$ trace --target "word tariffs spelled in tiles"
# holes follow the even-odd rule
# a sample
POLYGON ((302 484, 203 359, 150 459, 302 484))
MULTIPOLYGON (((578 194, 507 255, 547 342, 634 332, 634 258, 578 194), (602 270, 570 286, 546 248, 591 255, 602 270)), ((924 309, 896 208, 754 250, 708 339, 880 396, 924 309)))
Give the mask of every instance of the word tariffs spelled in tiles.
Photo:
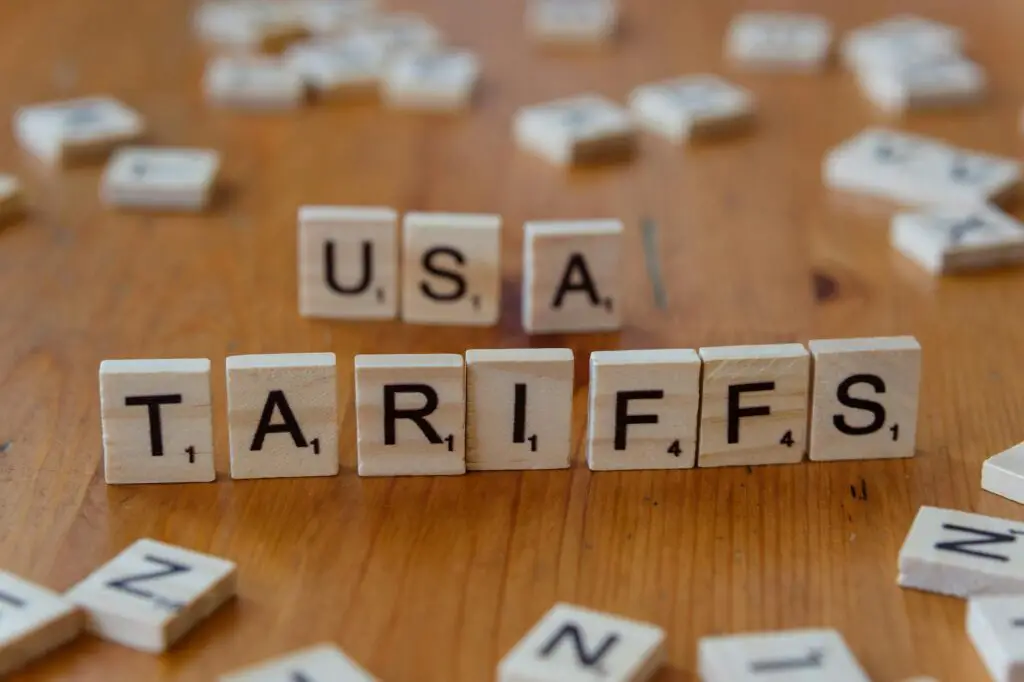
POLYGON ((86 613, 88 631, 100 637, 143 652, 162 653, 234 595, 236 590, 236 565, 230 561, 148 539, 140 539, 68 591, 65 598, 80 606, 86 613))
POLYGON ((701 638, 698 647, 699 670, 702 682, 819 682, 871 682, 839 633, 829 629, 807 629, 775 632, 757 633, 701 638))
POLYGON ((110 484, 209 482, 215 480, 212 427, 213 423, 210 378, 210 361, 206 359, 141 359, 137 360, 104 360, 99 369, 101 423, 103 435, 105 481, 110 484))
POLYGON ((514 134, 516 142, 522 149, 531 152, 555 165, 588 164, 621 159, 632 155, 636 142, 636 129, 628 110, 600 95, 588 94, 522 108, 516 113, 514 121, 514 134))
POLYGON ((218 682, 378 682, 375 678, 360 667, 338 648, 332 644, 321 644, 218 677, 218 682))
POLYGON ((0 676, 5 676, 21 668, 30 662, 74 639, 84 628, 84 614, 73 604, 50 590, 0 570, 0 676))
POLYGON ((460 475, 466 472, 465 449, 465 385, 463 356, 454 354, 417 354, 413 355, 356 355, 355 365, 358 471, 360 476, 430 475, 460 475))
POLYGON ((983 462, 981 487, 985 490, 1024 505, 1024 442, 989 458, 983 462))
POLYGON ((16 220, 23 216, 25 212, 25 199, 20 181, 13 175, 0 173, 0 225, 16 220))
POLYGON ((410 52, 396 57, 388 68, 382 80, 382 94, 385 102, 395 108, 437 112, 462 110, 469 106, 480 74, 479 58, 474 54, 464 50, 434 50, 421 53, 410 52))
POLYGON ((832 40, 832 27, 826 20, 815 15, 781 12, 740 13, 730 24, 726 41, 726 56, 736 64, 753 69, 811 71, 820 70, 827 62, 830 56, 832 40))
POLYGON ((814 368, 809 458, 815 461, 913 457, 915 447, 921 365, 921 347, 914 337, 817 340, 808 342, 814 368))
POLYGON ((622 286, 621 256, 624 227, 620 220, 593 220, 589 221, 528 221, 524 227, 522 299, 522 325, 528 333, 549 333, 617 330, 622 325, 622 303, 620 299, 622 286))
POLYGON ((843 62, 849 67, 859 71, 870 69, 883 70, 915 61, 921 63, 957 55, 962 51, 963 35, 959 29, 934 21, 912 15, 904 14, 857 29, 847 34, 841 49, 843 62))
POLYGON ((954 510, 922 506, 916 516, 900 551, 898 584, 905 587, 961 597, 971 597, 979 595, 1024 594, 1024 523, 954 510))
POLYGON ((320 476, 334 476, 339 470, 336 356, 332 353, 298 353, 290 354, 228 356, 226 363, 229 429, 232 479, 320 476))
POLYGON ((1024 261, 1024 226, 1015 218, 991 206, 939 207, 923 211, 901 213, 893 216, 890 229, 890 243, 899 252, 931 273, 937 275, 976 270, 1018 264, 1024 261))
POLYGON ((89 97, 80 99, 23 107, 15 113, 14 134, 22 148, 49 166, 64 167, 105 159, 117 146, 136 141, 145 134, 145 125, 141 115, 115 99, 108 97, 89 97))
POLYGON ((288 66, 285 61, 266 57, 224 55, 213 59, 209 62, 204 77, 204 91, 207 101, 216 106, 235 109, 261 111, 290 110, 303 105, 306 98, 306 88, 302 75, 288 66))
POLYGON ((1020 682, 1024 677, 1024 596, 999 595, 971 598, 968 603, 966 621, 966 631, 976 651, 986 667, 994 682, 1020 682))
POLYGON ((468 470, 523 470, 568 468, 570 464, 574 365, 573 351, 569 349, 507 349, 468 350, 465 355, 467 383, 466 465, 468 470))
POLYGON ((629 107, 641 126, 678 144, 695 137, 707 136, 730 132, 747 126, 752 119, 754 110, 754 98, 749 92, 713 75, 696 75, 677 78, 640 86, 634 90, 629 99, 629 107))
POLYGON ((197 211, 207 208, 213 193, 220 163, 219 154, 214 150, 179 148, 126 147, 117 151, 107 166, 101 184, 101 197, 106 205, 124 208, 197 211))
POLYGON ((595 470, 659 469, 692 468, 696 460, 697 422, 700 400, 701 357, 693 349, 602 351, 592 353, 590 359, 590 386, 587 453, 589 468, 595 470))
POLYGON ((397 214, 393 209, 376 207, 302 206, 298 212, 299 306, 302 316, 343 319, 392 319, 397 317, 399 296, 398 249, 398 229, 397 214))
POLYGON ((619 12, 616 0, 530 0, 527 5, 526 24, 527 31, 534 39, 543 44, 571 46, 603 44, 611 40, 616 32, 619 12))
POLYGON ((665 634, 659 627, 567 604, 556 604, 501 661, 498 668, 498 682, 588 682, 599 679, 605 682, 644 682, 651 679, 663 663, 665 634))

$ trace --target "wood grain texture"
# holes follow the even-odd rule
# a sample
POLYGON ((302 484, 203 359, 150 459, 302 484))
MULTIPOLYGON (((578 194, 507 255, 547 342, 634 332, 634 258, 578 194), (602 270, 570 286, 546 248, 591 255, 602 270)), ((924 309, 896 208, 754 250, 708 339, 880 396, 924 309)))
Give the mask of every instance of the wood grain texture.
MULTIPOLYGON (((0 4, 0 105, 8 113, 21 104, 98 93, 117 95, 147 116, 153 143, 217 148, 226 190, 207 217, 115 214, 99 206, 99 167, 46 174, 18 152, 9 133, 0 136, 0 166, 23 175, 32 216, 0 234, 0 565, 35 582, 63 591, 138 538, 150 537, 238 562, 238 597, 160 658, 84 637, 15 680, 201 680, 320 641, 334 641, 378 678, 392 682, 491 680, 498 660, 559 599, 657 624, 666 630, 668 666, 657 682, 696 682, 696 640, 703 635, 788 627, 836 627, 876 682, 929 674, 945 682, 984 680, 984 671, 964 632, 964 602, 900 589, 895 584, 897 552, 919 504, 929 504, 1024 520, 1024 509, 979 488, 982 459, 1024 439, 1024 325, 1014 306, 1024 293, 1021 270, 935 281, 887 247, 888 208, 831 194, 819 182, 822 154, 876 117, 849 75, 767 76, 734 73, 722 65, 722 33, 734 12, 753 8, 740 0, 628 0, 615 47, 595 53, 554 56, 529 47, 519 2, 432 0, 403 4, 427 14, 453 42, 479 52, 484 68, 479 97, 469 115, 445 121, 386 111, 375 105, 328 105, 260 118, 206 108, 201 93, 203 54, 189 34, 189 4, 180 0, 54 0, 0 4), (596 349, 711 346, 914 333, 924 347, 918 457, 908 460, 670 471, 590 473, 583 463, 588 353, 596 349), (355 353, 440 352, 527 344, 574 348, 576 360, 573 468, 561 471, 495 472, 436 478, 357 478, 351 359, 355 353), (498 328, 472 329, 306 320, 297 315, 295 211, 302 204, 392 205, 401 210, 492 212, 504 216, 504 310, 498 328), (622 101, 635 85, 688 72, 718 72, 758 96, 758 119, 750 135, 682 149, 646 135, 632 164, 567 173, 516 149, 509 130, 516 107, 597 89, 622 101), (97 366, 111 357, 210 357, 213 364, 217 484, 106 487, 102 475, 97 366), (223 359, 232 353, 337 352, 342 474, 318 479, 233 481, 229 477, 223 359), (623 239, 625 328, 619 333, 528 338, 519 325, 520 238, 523 220, 620 217, 628 227, 623 239), (659 310, 643 269, 642 218, 656 221, 668 306, 659 310)), ((966 29, 973 57, 991 70, 993 97, 978 111, 914 117, 907 128, 988 152, 1019 156, 1023 6, 1006 0, 861 0, 778 0, 770 8, 823 12, 842 30, 912 8, 966 29)))

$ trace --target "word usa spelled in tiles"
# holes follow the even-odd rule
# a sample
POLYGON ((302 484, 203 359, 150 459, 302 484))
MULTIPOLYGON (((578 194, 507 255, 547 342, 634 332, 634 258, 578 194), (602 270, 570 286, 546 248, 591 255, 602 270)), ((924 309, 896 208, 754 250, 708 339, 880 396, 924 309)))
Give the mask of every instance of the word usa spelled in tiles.
POLYGON ((375 678, 361 668, 336 646, 329 644, 321 644, 218 677, 220 682, 377 682, 375 678))
POLYGON ((701 638, 698 648, 699 669, 702 682, 871 682, 838 632, 827 629, 808 629, 765 633, 757 633, 701 638))
POLYGON ((895 249, 933 274, 946 274, 1016 264, 1024 260, 1024 225, 1011 216, 991 206, 956 208, 935 208, 924 211, 900 213, 891 218, 890 242, 895 249))
POLYGON ((537 41, 545 44, 574 46, 583 45, 597 45, 611 40, 614 36, 618 22, 618 6, 616 0, 531 0, 527 5, 526 24, 527 32, 537 41))
POLYGON ((999 595, 973 598, 969 600, 966 619, 966 631, 975 649, 995 682, 1018 682, 1024 678, 1024 596, 999 595))
POLYGON ((753 96, 748 92, 713 75, 692 75, 640 86, 634 90, 629 99, 629 106, 639 124, 652 132, 661 135, 678 144, 691 138, 730 132, 746 126, 751 120, 754 110, 753 96))
POLYGON ((609 160, 615 160, 632 155, 636 142, 636 129, 628 111, 614 102, 596 94, 588 94, 523 108, 516 113, 514 121, 514 137, 519 147, 535 154, 554 164, 563 165, 593 163, 609 160))
POLYGON ((207 101, 216 106, 246 110, 285 110, 297 108, 305 103, 306 89, 302 76, 283 60, 245 55, 239 56, 224 55, 210 60, 204 76, 204 90, 207 101))
POLYGON ((128 147, 118 150, 108 164, 101 183, 101 196, 107 205, 126 208, 197 211, 207 207, 213 192, 220 163, 219 154, 212 150, 177 148, 128 147))
POLYGON ((0 570, 0 676, 6 676, 34 660, 72 640, 81 632, 84 626, 84 615, 75 605, 54 592, 9 573, 0 570))
POLYGON ((60 102, 23 107, 15 113, 14 134, 23 149, 50 166, 69 166, 103 159, 116 147, 140 139, 145 133, 145 123, 138 113, 113 98, 105 97, 90 97, 60 102))
POLYGON ((735 63, 747 68, 775 70, 791 70, 804 71, 821 69, 827 62, 831 51, 832 33, 831 25, 821 17, 807 14, 780 12, 743 13, 735 18, 729 26, 726 44, 726 55, 735 63))

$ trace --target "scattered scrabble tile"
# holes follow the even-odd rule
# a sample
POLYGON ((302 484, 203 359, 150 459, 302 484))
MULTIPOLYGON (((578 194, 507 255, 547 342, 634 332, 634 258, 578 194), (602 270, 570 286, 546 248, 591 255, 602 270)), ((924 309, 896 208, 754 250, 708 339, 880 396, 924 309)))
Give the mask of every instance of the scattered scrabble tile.
POLYGON ((465 473, 465 389, 463 356, 453 354, 417 354, 413 355, 356 355, 355 365, 358 471, 360 476, 432 475, 457 475, 465 473))
POLYGON ((1014 218, 992 207, 982 207, 938 208, 920 212, 899 213, 892 218, 889 240, 895 249, 933 274, 944 274, 1011 265, 1024 261, 1024 226, 1014 218))
POLYGON ((953 56, 961 52, 963 44, 963 34, 959 29, 931 20, 907 14, 898 16, 851 31, 843 41, 841 52, 844 63, 855 70, 870 68, 888 68, 909 62, 953 56))
POLYGON ((307 88, 321 98, 335 99, 364 97, 376 93, 385 68, 385 53, 382 47, 373 41, 347 39, 340 40, 305 42, 290 47, 284 54, 284 60, 291 69, 300 75, 307 88))
POLYGON ((303 24, 311 34, 321 36, 334 36, 350 31, 374 16, 377 4, 376 0, 289 0, 303 24))
POLYGON ((200 211, 207 207, 213 194, 220 165, 220 155, 213 150, 169 147, 126 147, 117 151, 107 165, 101 184, 101 197, 106 205, 126 208, 160 210, 200 211))
POLYGON ((397 213, 391 208, 328 206, 302 206, 298 213, 299 251, 299 305, 302 316, 344 319, 392 319, 397 316, 399 295, 397 213))
POLYGON ((791 682, 871 682, 839 633, 830 629, 806 629, 700 638, 698 647, 699 671, 702 682, 765 682, 777 680, 791 682))
POLYGON ((83 613, 73 604, 52 591, 0 570, 0 677, 5 677, 32 661, 74 639, 84 628, 83 613))
POLYGON ((826 184, 832 188, 876 196, 911 205, 976 205, 985 201, 998 202, 1011 194, 1020 183, 1020 164, 1015 160, 957 148, 936 140, 879 128, 868 128, 829 152, 823 164, 823 173, 826 184))
POLYGON ((149 539, 140 539, 68 591, 64 597, 83 608, 86 613, 88 631, 102 638, 145 652, 162 653, 234 595, 236 587, 236 568, 234 562, 149 539))
POLYGON ((515 116, 514 133, 516 143, 522 148, 538 155, 553 164, 562 165, 589 163, 618 159, 633 154, 636 142, 636 129, 628 111, 614 102, 598 95, 583 95, 519 109, 515 116))
POLYGON ((567 604, 555 605, 500 662, 498 669, 498 682, 586 682, 599 679, 605 682, 643 682, 652 678, 664 661, 664 632, 655 626, 567 604))
POLYGON ((501 286, 501 217, 497 215, 426 213, 413 212, 405 215, 403 223, 403 251, 401 317, 406 322, 427 324, 495 325, 500 315, 501 286))
POLYGON ((981 487, 985 490, 1024 505, 1024 442, 1005 451, 986 459, 983 464, 982 471, 981 487))
POLYGON ((421 52, 409 52, 396 57, 388 68, 382 82, 382 95, 388 105, 395 108, 431 111, 457 111, 469 106, 480 72, 479 60, 475 54, 464 50, 433 50, 421 52))
POLYGON ((913 62, 890 67, 864 67, 858 73, 858 81, 861 89, 871 102, 884 111, 894 113, 912 110, 946 108, 977 104, 984 98, 987 86, 987 80, 984 70, 974 62, 958 55, 944 58, 913 62))
POLYGON ((252 50, 273 53, 280 52, 291 43, 309 36, 309 30, 297 8, 293 3, 264 0, 218 0, 199 3, 193 18, 193 24, 196 32, 203 41, 217 46, 241 50, 252 50))
POLYGON ((225 55, 212 59, 208 64, 204 78, 204 90, 207 101, 216 106, 247 110, 284 110, 297 108, 305 102, 306 90, 302 75, 289 67, 286 61, 276 58, 225 55))
POLYGON ((754 111, 754 98, 749 92, 715 76, 702 74, 677 78, 640 86, 634 90, 629 99, 629 106, 638 123, 649 130, 665 137, 675 143, 680 143, 694 137, 732 131, 744 127, 751 121, 754 111))
POLYGON ((816 340, 807 343, 813 359, 813 393, 809 447, 809 459, 816 461, 913 457, 915 448, 921 362, 921 347, 914 337, 881 337, 856 339, 816 340))
POLYGON ((48 165, 65 167, 104 159, 114 149, 123 144, 136 141, 145 134, 145 125, 141 115, 111 97, 88 97, 79 99, 22 107, 15 113, 14 134, 21 147, 48 165))
POLYGON ((740 14, 731 23, 728 30, 726 45, 727 57, 735 63, 746 68, 777 70, 820 70, 829 59, 832 40, 832 29, 830 23, 819 16, 787 12, 757 12, 740 14))
POLYGON ((210 379, 210 361, 206 359, 143 359, 139 360, 104 360, 99 368, 101 422, 103 434, 105 480, 109 484, 207 482, 215 480, 212 427, 213 420, 210 379))
POLYGON ((350 33, 355 40, 374 42, 383 50, 389 59, 413 52, 431 51, 440 48, 443 38, 439 31, 422 16, 414 13, 397 12, 370 16, 350 33))
POLYGON ((295 353, 282 354, 229 356, 226 361, 228 404, 228 416, 231 456, 231 474, 234 479, 325 476, 336 475, 339 470, 336 359, 334 353, 295 353))
POLYGON ((619 11, 616 0, 530 0, 527 5, 526 23, 528 33, 537 41, 548 44, 567 45, 591 45, 605 43, 613 38, 617 28, 619 11))
POLYGON ((570 464, 574 365, 573 351, 569 349, 524 348, 509 349, 467 350, 465 356, 467 379, 467 411, 466 464, 468 470, 523 470, 568 468, 570 464))
POLYGON ((620 296, 622 285, 621 259, 623 226, 619 219, 581 221, 528 221, 524 227, 522 298, 522 324, 527 333, 545 333, 616 330, 622 326, 622 303, 620 296))
POLYGON ((21 183, 15 176, 0 173, 0 225, 19 219, 24 215, 26 208, 21 183))
POLYGON ((994 682, 1017 682, 1024 678, 1024 596, 1000 596, 973 597, 968 603, 966 621, 966 631, 979 657, 984 663, 994 682))
POLYGON ((219 682, 312 682, 316 681, 345 682, 376 682, 376 679, 351 660, 343 651, 331 644, 321 644, 316 646, 295 652, 234 672, 219 677, 219 682))
POLYGON ((1012 521, 954 510, 923 506, 919 510, 900 550, 898 584, 905 587, 961 597, 1024 593, 1024 524, 1012 521))
POLYGON ((696 459, 697 419, 700 402, 701 359, 697 352, 689 349, 599 351, 591 353, 587 456, 591 470, 665 469, 693 468, 696 459))
POLYGON ((698 467, 794 463, 802 461, 806 447, 810 368, 808 351, 800 344, 767 345, 701 348, 699 352, 704 364, 700 419, 698 467))

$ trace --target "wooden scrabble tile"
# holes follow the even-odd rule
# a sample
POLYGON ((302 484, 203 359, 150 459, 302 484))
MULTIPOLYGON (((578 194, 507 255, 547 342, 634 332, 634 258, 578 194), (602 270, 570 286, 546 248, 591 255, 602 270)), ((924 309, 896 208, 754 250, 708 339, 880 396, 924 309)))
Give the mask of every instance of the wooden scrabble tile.
POLYGON ((518 146, 543 158, 553 164, 562 165, 589 163, 620 159, 632 155, 636 142, 636 129, 628 111, 614 102, 596 94, 589 94, 522 108, 516 113, 514 121, 514 136, 518 146))
POLYGON ((267 0, 215 0, 201 3, 197 6, 193 19, 193 25, 197 34, 203 41, 216 46, 241 51, 258 51, 277 54, 292 43, 308 36, 310 32, 295 3, 267 0))
POLYGON ((988 201, 998 202, 1012 194, 1020 182, 1020 164, 1015 160, 956 148, 937 140, 879 128, 868 128, 828 153, 823 165, 824 180, 831 188, 877 196, 910 205, 975 205, 988 201))
POLYGON ((12 222, 22 217, 26 211, 24 195, 20 181, 13 175, 0 173, 0 224, 12 222))
POLYGON ((141 359, 137 360, 104 360, 99 368, 100 404, 103 436, 105 481, 109 484, 208 482, 215 480, 212 427, 213 418, 210 379, 210 361, 206 359, 141 359))
POLYGON ((550 610, 501 661, 498 668, 498 682, 586 682, 599 679, 605 682, 643 682, 652 678, 664 661, 664 631, 656 626, 559 602, 550 610))
POLYGON ((866 68, 886 68, 913 60, 917 61, 952 56, 961 52, 963 45, 963 35, 959 29, 938 22, 908 14, 904 14, 879 22, 862 27, 848 33, 843 41, 841 50, 843 62, 849 67, 858 70, 866 68))
POLYGON ((621 261, 623 226, 618 219, 581 221, 528 221, 524 227, 522 298, 522 324, 527 333, 547 333, 616 330, 622 325, 622 282, 621 261))
POLYGON ((700 638, 698 649, 699 671, 702 682, 772 682, 776 680, 790 682, 871 682, 839 633, 830 629, 803 629, 709 637, 700 638))
POLYGON ((430 51, 440 48, 443 42, 443 38, 440 32, 421 15, 409 12, 393 12, 369 16, 350 33, 353 38, 360 41, 364 40, 378 44, 384 51, 389 60, 408 53, 430 51))
POLYGON ((981 485, 982 489, 1024 505, 1024 442, 989 458, 983 463, 981 485))
POLYGON ((966 206, 961 208, 934 208, 923 211, 900 213, 893 216, 890 229, 890 244, 898 251, 933 274, 946 274, 1012 265, 1024 262, 1024 226, 1015 218, 991 206, 966 206))
POLYGON ((358 98, 376 94, 386 64, 384 48, 375 42, 346 38, 341 40, 322 40, 300 43, 289 48, 282 57, 289 67, 300 75, 307 88, 323 99, 339 99, 358 98))
POLYGON ((376 679, 348 657, 345 653, 333 644, 320 644, 218 677, 219 682, 312 682, 316 681, 345 682, 376 682, 376 679))
POLYGON ((832 29, 830 23, 823 18, 815 15, 787 12, 751 12, 740 14, 734 18, 729 27, 726 40, 726 56, 734 63, 746 68, 776 70, 820 70, 827 62, 830 55, 832 39, 832 29))
POLYGON ((699 352, 704 364, 701 403, 698 467, 792 463, 801 462, 806 448, 806 428, 808 423, 810 362, 807 350, 800 344, 766 345, 701 348, 699 352))
POLYGON ((140 539, 69 590, 64 597, 85 610, 88 631, 102 638, 145 652, 162 653, 234 595, 236 588, 236 565, 231 561, 149 539, 140 539))
POLYGON ((19 145, 26 151, 50 166, 65 167, 102 160, 116 147, 139 139, 145 134, 145 126, 141 115, 111 97, 88 97, 79 99, 22 107, 15 113, 14 132, 19 145))
POLYGON ((126 147, 115 152, 106 169, 101 182, 101 199, 109 206, 139 209, 200 211, 208 206, 213 193, 220 165, 220 156, 215 150, 163 147, 126 147))
POLYGON ((50 590, 6 572, 0 570, 0 677, 5 677, 36 659, 74 639, 84 628, 84 614, 73 604, 50 590))
POLYGON ((398 313, 399 290, 397 213, 389 207, 302 206, 298 212, 299 254, 299 305, 302 316, 343 319, 394 319, 398 313))
POLYGON ((574 365, 573 350, 563 348, 524 348, 509 349, 467 350, 465 357, 467 377, 467 415, 466 464, 468 470, 523 470, 568 468, 570 464, 574 365))
POLYGON ((961 597, 1024 593, 1024 523, 954 510, 923 506, 919 510, 900 550, 898 585, 905 587, 961 597))
POLYGON ((437 112, 462 110, 469 106, 480 74, 479 60, 474 53, 464 50, 447 50, 435 49, 430 51, 410 52, 397 56, 388 68, 382 82, 382 92, 385 103, 394 108, 437 112))
POLYGON ((462 356, 453 354, 413 354, 407 355, 357 355, 355 359, 356 406, 359 476, 434 475, 456 475, 465 473, 465 396, 464 363, 462 356))
POLYGON ((630 95, 629 106, 638 123, 654 133, 661 135, 678 144, 694 137, 733 131, 747 126, 754 114, 754 98, 749 92, 713 75, 703 74, 676 78, 640 86, 630 95))
POLYGON ((526 25, 527 32, 537 41, 545 44, 574 46, 602 44, 611 40, 616 32, 619 12, 616 0, 532 0, 527 4, 526 25))
POLYGON ((1024 596, 1010 596, 1000 595, 971 598, 968 603, 966 621, 966 631, 979 657, 984 663, 994 682, 1018 682, 1024 678, 1024 596))
POLYGON ((858 82, 862 91, 868 99, 883 111, 894 113, 916 110, 948 108, 979 104, 984 98, 987 88, 987 79, 984 69, 974 62, 958 55, 923 61, 913 61, 889 67, 864 67, 858 73, 858 82))
POLYGON ((203 84, 206 100, 214 106, 245 110, 266 111, 294 109, 304 104, 306 95, 305 84, 300 73, 290 68, 285 60, 276 58, 225 55, 212 59, 207 65, 203 84))
POLYGON ((334 476, 339 470, 336 359, 334 353, 296 353, 282 354, 229 356, 227 360, 228 417, 231 453, 231 476, 236 479, 320 476, 334 476))
POLYGON ((469 325, 495 325, 500 317, 501 291, 501 217, 497 215, 426 213, 413 212, 405 215, 403 222, 403 248, 401 318, 406 322, 424 324, 469 325))
POLYGON ((290 4, 310 33, 316 36, 339 36, 351 31, 376 17, 377 0, 290 0, 290 4))
POLYGON ((587 456, 591 470, 672 469, 693 468, 696 459, 697 419, 700 402, 701 360, 696 351, 687 349, 600 351, 591 353, 587 456))
POLYGON ((921 347, 915 338, 904 336, 810 341, 808 347, 813 358, 813 394, 811 416, 809 458, 816 461, 913 457, 915 447, 921 365, 921 347))

